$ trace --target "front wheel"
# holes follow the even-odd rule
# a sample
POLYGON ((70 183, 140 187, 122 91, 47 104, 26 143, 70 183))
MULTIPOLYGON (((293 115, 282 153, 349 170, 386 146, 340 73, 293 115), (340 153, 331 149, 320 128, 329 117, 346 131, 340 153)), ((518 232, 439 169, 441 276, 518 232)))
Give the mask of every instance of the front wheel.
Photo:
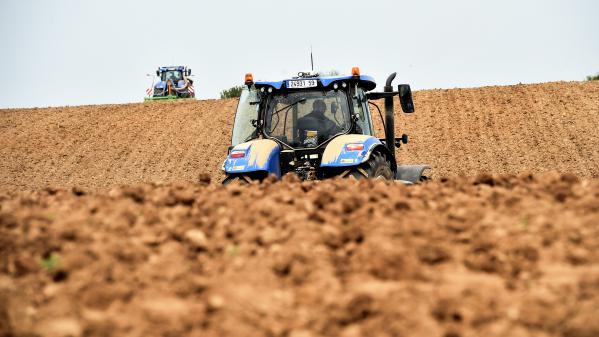
POLYGON ((386 158, 384 154, 377 152, 373 152, 368 161, 362 164, 350 172, 349 176, 353 177, 357 180, 367 178, 374 179, 393 180, 394 178, 390 163, 386 158))
POLYGON ((241 175, 237 176, 228 176, 222 181, 222 185, 239 184, 245 184, 249 183, 249 179, 241 175))
POLYGON ((252 172, 254 173, 242 174, 233 174, 227 175, 225 179, 222 181, 222 185, 239 184, 249 184, 254 180, 261 181, 269 175, 265 172, 252 172))

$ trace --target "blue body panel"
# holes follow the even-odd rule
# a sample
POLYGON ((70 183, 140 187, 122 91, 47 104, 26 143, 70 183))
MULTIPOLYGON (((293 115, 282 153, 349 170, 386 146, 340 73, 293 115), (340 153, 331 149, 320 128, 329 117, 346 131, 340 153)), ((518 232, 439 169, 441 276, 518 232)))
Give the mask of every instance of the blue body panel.
POLYGON ((281 148, 276 142, 266 139, 260 139, 236 145, 231 151, 244 151, 245 153, 244 157, 240 158, 233 158, 229 155, 225 161, 223 167, 224 171, 228 174, 235 174, 261 171, 265 171, 278 177, 281 178, 280 164, 279 160, 281 148))
POLYGON ((332 140, 327 146, 322 158, 321 167, 345 167, 358 165, 368 160, 370 154, 375 147, 383 145, 379 139, 372 136, 364 135, 343 135, 332 140), (363 150, 357 151, 348 151, 346 147, 349 144, 363 144, 363 150))
POLYGON ((376 87, 376 83, 373 77, 366 75, 354 76, 350 76, 347 75, 343 76, 329 76, 325 77, 305 78, 294 78, 281 81, 257 81, 254 83, 258 86, 270 86, 278 90, 282 88, 284 83, 291 80, 314 79, 318 81, 325 87, 327 87, 336 81, 344 81, 355 80, 359 81, 361 86, 362 86, 368 91, 373 89, 376 87))
POLYGON ((254 83, 259 86, 262 85, 272 86, 274 88, 278 90, 280 90, 284 81, 271 82, 269 81, 259 81, 254 83))
MULTIPOLYGON (((357 78, 353 76, 332 76, 330 77, 321 77, 319 78, 322 84, 326 87, 330 85, 332 83, 336 81, 343 80, 349 80, 357 78)), ((359 81, 364 82, 371 82, 374 87, 376 87, 376 83, 373 77, 366 75, 360 75, 359 77, 359 81)))

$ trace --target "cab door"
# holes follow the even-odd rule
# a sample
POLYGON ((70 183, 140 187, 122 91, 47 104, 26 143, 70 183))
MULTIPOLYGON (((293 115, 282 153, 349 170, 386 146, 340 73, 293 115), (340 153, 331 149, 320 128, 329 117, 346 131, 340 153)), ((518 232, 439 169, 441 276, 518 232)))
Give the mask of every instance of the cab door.
POLYGON ((358 114, 356 123, 358 133, 366 135, 374 136, 374 131, 370 109, 366 98, 363 89, 358 87, 355 91, 356 93, 352 99, 353 104, 354 112, 358 114))
POLYGON ((248 141, 258 137, 257 128, 254 124, 257 119, 258 121, 259 105, 260 100, 258 92, 254 86, 248 89, 247 86, 244 86, 239 99, 234 122, 231 145, 234 146, 248 141))

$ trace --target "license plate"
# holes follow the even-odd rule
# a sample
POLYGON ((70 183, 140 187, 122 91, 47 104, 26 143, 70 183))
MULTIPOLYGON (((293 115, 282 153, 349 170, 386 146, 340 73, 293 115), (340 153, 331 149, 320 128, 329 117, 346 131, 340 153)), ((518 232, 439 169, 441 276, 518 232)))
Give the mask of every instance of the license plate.
POLYGON ((288 89, 307 88, 316 87, 317 85, 317 80, 289 80, 291 81, 287 81, 287 87, 288 89))

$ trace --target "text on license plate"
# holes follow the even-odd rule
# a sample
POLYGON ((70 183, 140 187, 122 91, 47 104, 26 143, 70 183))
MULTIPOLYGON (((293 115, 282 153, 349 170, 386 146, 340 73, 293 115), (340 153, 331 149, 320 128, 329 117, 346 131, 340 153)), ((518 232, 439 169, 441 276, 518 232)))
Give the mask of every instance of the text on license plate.
POLYGON ((315 80, 289 80, 291 81, 287 81, 287 87, 288 89, 301 88, 307 88, 316 87, 317 85, 317 81, 315 80))

